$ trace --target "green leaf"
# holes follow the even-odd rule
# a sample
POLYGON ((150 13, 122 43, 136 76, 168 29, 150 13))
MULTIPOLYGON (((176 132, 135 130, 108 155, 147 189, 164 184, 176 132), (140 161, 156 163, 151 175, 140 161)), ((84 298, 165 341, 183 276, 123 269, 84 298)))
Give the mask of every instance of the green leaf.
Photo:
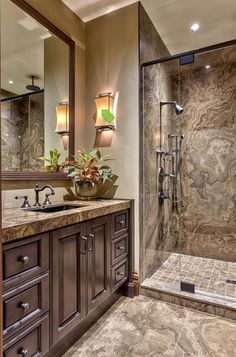
POLYGON ((109 123, 113 123, 111 122, 113 121, 115 117, 114 116, 109 110, 105 109, 102 110, 102 115, 103 119, 109 123))

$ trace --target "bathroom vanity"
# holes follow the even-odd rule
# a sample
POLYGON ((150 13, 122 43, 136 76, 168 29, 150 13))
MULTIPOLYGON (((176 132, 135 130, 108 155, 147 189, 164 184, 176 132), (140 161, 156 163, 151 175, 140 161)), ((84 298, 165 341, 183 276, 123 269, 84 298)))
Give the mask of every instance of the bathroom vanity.
POLYGON ((50 213, 35 212, 18 208, 6 209, 3 213, 3 269, 4 357, 31 356, 61 356, 104 312, 124 293, 129 296, 133 296, 132 267, 133 235, 133 200, 100 200, 81 203, 81 208, 74 208, 67 211, 50 213))

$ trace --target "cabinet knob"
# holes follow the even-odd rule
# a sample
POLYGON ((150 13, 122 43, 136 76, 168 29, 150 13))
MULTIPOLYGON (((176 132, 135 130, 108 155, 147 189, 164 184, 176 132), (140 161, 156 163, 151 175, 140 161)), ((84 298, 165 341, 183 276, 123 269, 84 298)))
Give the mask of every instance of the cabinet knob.
POLYGON ((27 357, 28 355, 28 350, 23 348, 22 346, 18 351, 17 354, 23 356, 23 357, 27 357))
POLYGON ((20 303, 19 306, 19 308, 21 308, 25 311, 27 311, 29 309, 30 305, 29 303, 20 303))
POLYGON ((125 221, 123 220, 122 220, 119 222, 121 226, 125 225, 125 221))
POLYGON ((117 246, 117 249, 122 251, 126 248, 124 246, 117 246))
POLYGON ((118 270, 117 275, 120 276, 124 276, 126 274, 123 272, 119 272, 118 270))
POLYGON ((20 261, 25 264, 29 263, 29 259, 30 260, 28 256, 20 256, 18 259, 18 261, 20 261))

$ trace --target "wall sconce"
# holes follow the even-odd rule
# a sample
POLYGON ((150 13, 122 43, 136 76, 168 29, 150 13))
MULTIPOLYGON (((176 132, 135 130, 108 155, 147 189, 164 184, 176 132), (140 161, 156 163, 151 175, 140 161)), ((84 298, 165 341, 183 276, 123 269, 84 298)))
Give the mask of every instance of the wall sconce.
POLYGON ((98 94, 100 95, 96 99, 95 97, 95 102, 97 110, 97 115, 95 125, 95 127, 100 129, 101 130, 106 130, 110 129, 114 130, 115 128, 115 116, 113 112, 114 101, 114 97, 113 97, 111 92, 107 92, 109 93, 98 94))
POLYGON ((95 120, 96 135, 95 140, 94 147, 107 147, 111 146, 112 139, 113 137, 113 133, 116 128, 116 112, 119 94, 117 91, 114 97, 111 92, 107 92, 109 93, 104 93, 100 94, 96 99, 95 97, 95 102, 97 110, 96 121, 95 120))
POLYGON ((60 102, 55 108, 56 112, 56 116, 57 120, 56 128, 55 132, 61 135, 64 149, 66 150, 68 149, 69 139, 69 103, 66 101, 62 102, 60 102))

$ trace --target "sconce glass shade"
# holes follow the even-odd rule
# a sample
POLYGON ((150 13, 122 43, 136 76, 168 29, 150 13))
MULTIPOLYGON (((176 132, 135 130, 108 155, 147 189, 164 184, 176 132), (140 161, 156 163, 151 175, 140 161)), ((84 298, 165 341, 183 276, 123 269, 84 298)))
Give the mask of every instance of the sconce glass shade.
POLYGON ((62 133, 69 132, 69 106, 68 102, 61 102, 55 107, 56 113, 57 123, 55 132, 60 133, 58 134, 62 133))
POLYGON ((62 142, 63 144, 64 150, 68 150, 69 142, 69 133, 67 132, 63 132, 65 133, 61 133, 62 142))
POLYGON ((114 122, 115 118, 113 112, 114 98, 110 92, 109 93, 105 93, 101 94, 96 98, 95 97, 95 102, 97 110, 97 115, 95 125, 95 127, 99 128, 106 127, 114 128, 115 126, 114 122))

